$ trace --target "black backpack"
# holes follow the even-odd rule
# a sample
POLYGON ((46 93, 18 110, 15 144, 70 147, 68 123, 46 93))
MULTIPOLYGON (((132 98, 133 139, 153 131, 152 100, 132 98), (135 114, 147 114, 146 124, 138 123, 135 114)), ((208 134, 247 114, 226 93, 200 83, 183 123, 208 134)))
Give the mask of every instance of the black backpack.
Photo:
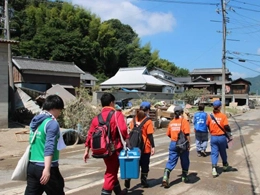
POLYGON ((176 148, 179 153, 183 153, 181 152, 186 151, 188 150, 188 141, 185 136, 185 135, 182 130, 181 127, 182 129, 182 122, 181 120, 181 125, 180 130, 178 134, 178 138, 176 144, 176 148))
POLYGON ((140 123, 142 124, 137 125, 134 117, 133 120, 134 125, 133 129, 130 131, 129 136, 129 140, 131 147, 138 147, 142 152, 144 148, 144 141, 142 135, 142 128, 145 123, 151 118, 147 117, 140 123))

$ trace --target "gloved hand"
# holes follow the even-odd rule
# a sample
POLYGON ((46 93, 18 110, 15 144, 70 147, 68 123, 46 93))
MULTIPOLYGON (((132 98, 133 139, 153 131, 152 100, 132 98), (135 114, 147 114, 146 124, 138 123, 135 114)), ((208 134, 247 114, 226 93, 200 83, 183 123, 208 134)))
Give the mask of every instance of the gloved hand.
POLYGON ((233 139, 232 133, 230 132, 226 132, 228 139, 228 141, 232 141, 233 139))
POLYGON ((131 150, 133 148, 130 143, 130 140, 128 139, 125 140, 126 144, 126 148, 127 147, 131 150))

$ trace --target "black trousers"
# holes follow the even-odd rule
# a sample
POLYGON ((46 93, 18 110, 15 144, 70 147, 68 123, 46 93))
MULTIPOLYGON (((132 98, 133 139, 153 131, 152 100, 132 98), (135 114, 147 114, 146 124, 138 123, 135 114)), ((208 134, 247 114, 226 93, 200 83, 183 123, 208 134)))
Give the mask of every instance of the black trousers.
POLYGON ((25 191, 25 195, 42 195, 44 191, 47 195, 65 195, 64 190, 64 180, 60 172, 58 167, 52 167, 50 171, 50 178, 47 184, 43 186, 40 182, 40 178, 41 178, 44 167, 36 165, 33 163, 29 163, 27 171, 27 186, 25 191))
POLYGON ((142 173, 148 173, 149 171, 150 157, 151 154, 149 153, 142 153, 140 159, 141 174, 142 173))

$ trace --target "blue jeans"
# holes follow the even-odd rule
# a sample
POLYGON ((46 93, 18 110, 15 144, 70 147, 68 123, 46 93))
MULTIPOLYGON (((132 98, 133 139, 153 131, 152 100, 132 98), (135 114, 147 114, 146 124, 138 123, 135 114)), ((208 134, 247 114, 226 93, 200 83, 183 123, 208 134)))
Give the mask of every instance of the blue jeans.
POLYGON ((189 170, 190 161, 189 158, 189 151, 183 151, 182 153, 178 153, 176 149, 176 141, 171 141, 169 147, 169 158, 167 163, 166 164, 166 169, 170 170, 171 172, 174 169, 178 161, 179 156, 180 158, 182 170, 187 171, 189 170))
POLYGON ((197 152, 204 151, 205 151, 207 147, 208 141, 200 141, 196 140, 196 144, 197 152))
POLYGON ((225 135, 217 136, 212 135, 211 138, 211 157, 212 165, 216 166, 218 162, 219 153, 220 154, 222 161, 223 165, 226 164, 227 164, 227 155, 226 151, 227 147, 227 140, 225 135))

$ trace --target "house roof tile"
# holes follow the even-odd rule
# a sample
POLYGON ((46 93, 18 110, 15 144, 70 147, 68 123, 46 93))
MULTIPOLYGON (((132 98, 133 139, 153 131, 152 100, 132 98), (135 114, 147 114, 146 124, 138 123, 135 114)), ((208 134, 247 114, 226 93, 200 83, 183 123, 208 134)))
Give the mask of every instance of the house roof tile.
POLYGON ((130 85, 140 85, 144 84, 162 86, 166 85, 165 83, 155 78, 154 76, 150 75, 149 74, 146 68, 147 67, 132 67, 130 68, 120 68, 116 74, 112 77, 104 82, 100 84, 100 86, 104 86, 125 85, 123 86, 130 85))
POLYGON ((97 81, 98 79, 89 73, 88 72, 84 72, 86 73, 80 75, 81 80, 92 80, 97 81))
MULTIPOLYGON (((203 68, 199 69, 194 69, 194 70, 190 72, 190 75, 205 74, 222 74, 222 68, 203 68)), ((226 70, 226 74, 231 74, 227 68, 226 70)))
POLYGON ((68 73, 73 73, 84 74, 84 71, 83 71, 73 63, 72 62, 54 61, 43 60, 26 58, 18 57, 13 57, 12 61, 18 69, 22 70, 26 70, 45 71, 57 72, 68 73))
POLYGON ((4 39, 0 39, 0 43, 5 43, 9 44, 7 43, 14 44, 18 44, 19 42, 20 41, 10 40, 4 39))

